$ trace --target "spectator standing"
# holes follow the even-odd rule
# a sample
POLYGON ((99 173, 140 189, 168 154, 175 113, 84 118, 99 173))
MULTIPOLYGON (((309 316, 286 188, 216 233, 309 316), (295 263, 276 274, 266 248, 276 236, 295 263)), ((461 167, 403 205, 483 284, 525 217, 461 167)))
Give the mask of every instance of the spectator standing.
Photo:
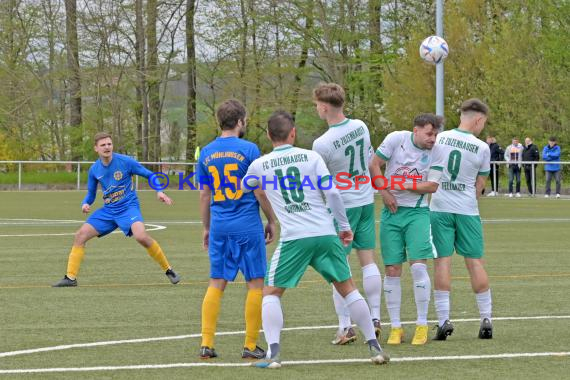
MULTIPOLYGON (((536 186, 536 172, 537 164, 532 163, 532 164, 525 163, 523 164, 526 182, 529 196, 535 196, 536 186)), ((534 162, 539 161, 539 150, 530 137, 525 137, 525 147, 523 151, 522 160, 528 162, 534 162)))
POLYGON ((509 191, 508 196, 512 198, 513 196, 513 183, 516 179, 516 197, 520 197, 521 173, 521 167, 523 148, 517 137, 512 139, 512 144, 507 147, 504 154, 504 158, 508 163, 508 171, 509 191))
POLYGON ((556 183, 556 198, 560 198, 561 184, 561 168, 559 164, 553 162, 560 162, 561 151, 560 147, 557 143, 556 137, 550 136, 548 144, 543 149, 543 160, 551 163, 545 165, 546 181, 545 198, 549 198, 551 191, 551 181, 554 176, 556 183))
MULTIPOLYGON (((489 146, 490 150, 490 158, 491 162, 496 161, 504 161, 504 151, 496 141, 495 137, 491 135, 488 135, 486 141, 489 146)), ((499 182, 500 172, 500 164, 491 164, 490 169, 490 175, 489 175, 491 182, 491 192, 486 196, 492 197, 498 195, 499 182)))

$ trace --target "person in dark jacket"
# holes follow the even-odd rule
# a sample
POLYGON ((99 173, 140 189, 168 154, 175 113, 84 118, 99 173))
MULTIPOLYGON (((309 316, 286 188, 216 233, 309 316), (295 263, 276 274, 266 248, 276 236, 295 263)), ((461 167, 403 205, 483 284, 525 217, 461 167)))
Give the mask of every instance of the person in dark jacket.
MULTIPOLYGON (((490 161, 503 161, 504 157, 504 152, 503 150, 496 141, 495 137, 491 135, 488 135, 486 141, 489 146, 490 150, 490 161)), ((490 172, 489 176, 491 181, 491 191, 487 196, 494 196, 498 195, 499 180, 500 174, 500 165, 496 164, 491 164, 490 168, 490 172)))
MULTIPOLYGON (((554 163, 550 163, 545 165, 546 178, 546 185, 545 198, 550 197, 551 187, 550 187, 552 178, 554 177, 556 182, 556 198, 560 198, 561 184, 561 169, 560 164, 554 163)), ((547 144, 543 149, 543 160, 550 162, 560 162, 561 151, 560 146, 557 145, 556 137, 553 136, 549 138, 548 146, 547 144)))
MULTIPOLYGON (((536 189, 536 172, 537 164, 528 164, 523 164, 525 174, 525 178, 528 190, 529 196, 534 196, 536 189)), ((527 162, 529 161, 534 162, 539 161, 539 150, 530 137, 525 137, 525 148, 523 149, 523 153, 522 160, 527 162)))

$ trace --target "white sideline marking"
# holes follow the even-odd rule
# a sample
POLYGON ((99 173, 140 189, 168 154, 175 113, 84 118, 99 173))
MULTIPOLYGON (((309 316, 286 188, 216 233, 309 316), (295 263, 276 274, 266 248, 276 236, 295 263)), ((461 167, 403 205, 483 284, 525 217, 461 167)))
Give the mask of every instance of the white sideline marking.
MULTIPOLYGON (((113 366, 85 367, 53 368, 18 369, 6 370, 0 370, 0 374, 18 374, 41 373, 66 372, 82 372, 105 371, 130 370, 153 369, 183 368, 196 367, 246 367, 252 365, 249 363, 199 363, 174 363, 170 364, 113 366)), ((565 357, 570 356, 570 352, 536 352, 534 353, 509 353, 490 355, 473 355, 451 356, 433 356, 392 358, 390 362, 434 361, 459 360, 500 359, 538 357, 565 357)), ((300 361, 283 361, 282 365, 304 365, 327 364, 366 363, 370 363, 370 359, 355 358, 355 359, 306 360, 300 361)))
MULTIPOLYGON (((56 351, 69 349, 116 345, 123 344, 152 342, 170 340, 176 340, 201 337, 200 333, 194 334, 146 338, 128 339, 124 340, 106 341, 87 343, 82 343, 45 347, 33 349, 22 350, 0 353, 0 358, 37 353, 41 352, 56 351)), ((538 320, 547 319, 570 319, 570 315, 565 315, 561 316, 539 316, 517 317, 498 317, 491 319, 495 321, 538 320)), ((318 330, 323 329, 336 329, 339 325, 324 325, 320 326, 306 326, 283 328, 283 331, 318 330)), ((246 331, 217 332, 215 336, 243 335, 246 331)), ((462 319, 454 319, 452 323, 473 322, 479 322, 481 318, 466 318, 462 319)), ((401 323, 405 325, 414 325, 416 321, 407 321, 401 323)), ((430 320, 429 323, 436 323, 438 320, 430 320)))
MULTIPOLYGON (((84 223, 84 220, 68 220, 34 219, 12 218, 0 218, 0 225, 32 225, 59 224, 67 224, 84 223)), ((570 222, 570 218, 539 218, 535 219, 529 218, 522 218, 518 219, 481 219, 484 224, 518 223, 563 223, 570 222)), ((158 220, 154 221, 147 221, 150 223, 164 225, 172 224, 174 225, 178 224, 183 225, 202 225, 201 220, 158 220)), ((0 235, 1 236, 32 236, 30 235, 0 235)), ((376 220, 376 224, 380 224, 380 220, 376 220)), ((58 236, 56 235, 48 235, 51 236, 58 236)))
MULTIPOLYGON (((37 225, 37 226, 57 224, 70 224, 83 223, 86 221, 78 220, 66 220, 34 219, 12 218, 0 218, 0 225, 37 225)), ((72 232, 68 233, 47 233, 25 234, 0 234, 0 237, 35 237, 58 236, 66 236, 75 235, 76 232, 72 232)), ((157 224, 145 223, 145 226, 151 227, 147 231, 151 232, 165 229, 168 227, 157 224)), ((118 230, 111 233, 113 234, 120 233, 123 231, 118 230)))
MULTIPOLYGON (((570 222, 570 218, 539 218, 535 219, 529 218, 522 218, 518 219, 482 219, 482 222, 486 224, 516 223, 530 223, 528 222, 537 223, 563 223, 570 222)), ((200 225, 203 223, 199 220, 161 220, 157 221, 152 221, 156 223, 169 224, 179 224, 200 225)), ((379 224, 381 220, 376 220, 376 223, 379 224)))

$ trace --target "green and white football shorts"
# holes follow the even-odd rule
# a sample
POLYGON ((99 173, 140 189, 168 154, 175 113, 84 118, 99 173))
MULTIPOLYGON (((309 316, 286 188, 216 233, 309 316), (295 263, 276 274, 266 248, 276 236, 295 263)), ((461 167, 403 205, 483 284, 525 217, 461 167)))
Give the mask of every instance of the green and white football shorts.
POLYGON ((265 279, 265 285, 282 288, 293 288, 297 286, 308 266, 311 266, 329 282, 340 282, 345 281, 351 278, 351 273, 343 247, 337 235, 326 235, 322 236, 310 237, 287 241, 280 241, 270 261, 265 279))
POLYGON ((475 259, 482 258, 484 253, 483 232, 481 220, 479 215, 465 215, 452 213, 431 211, 430 215, 432 228, 433 240, 435 246, 439 257, 450 257, 455 250, 461 256, 475 259))
POLYGON ((430 217, 429 208, 425 207, 398 207, 397 211, 394 215, 385 207, 381 213, 380 236, 381 254, 383 259, 384 265, 398 265, 410 260, 432 259, 438 255, 432 242, 430 227, 430 217))

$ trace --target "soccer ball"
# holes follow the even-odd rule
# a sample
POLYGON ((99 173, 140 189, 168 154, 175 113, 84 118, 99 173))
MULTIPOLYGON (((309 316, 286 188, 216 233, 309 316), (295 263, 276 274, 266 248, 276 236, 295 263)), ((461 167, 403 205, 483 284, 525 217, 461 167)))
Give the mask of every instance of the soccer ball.
POLYGON ((426 62, 433 64, 437 64, 443 61, 448 55, 449 50, 447 42, 442 38, 438 36, 430 36, 425 39, 421 44, 419 49, 420 57, 426 62))

